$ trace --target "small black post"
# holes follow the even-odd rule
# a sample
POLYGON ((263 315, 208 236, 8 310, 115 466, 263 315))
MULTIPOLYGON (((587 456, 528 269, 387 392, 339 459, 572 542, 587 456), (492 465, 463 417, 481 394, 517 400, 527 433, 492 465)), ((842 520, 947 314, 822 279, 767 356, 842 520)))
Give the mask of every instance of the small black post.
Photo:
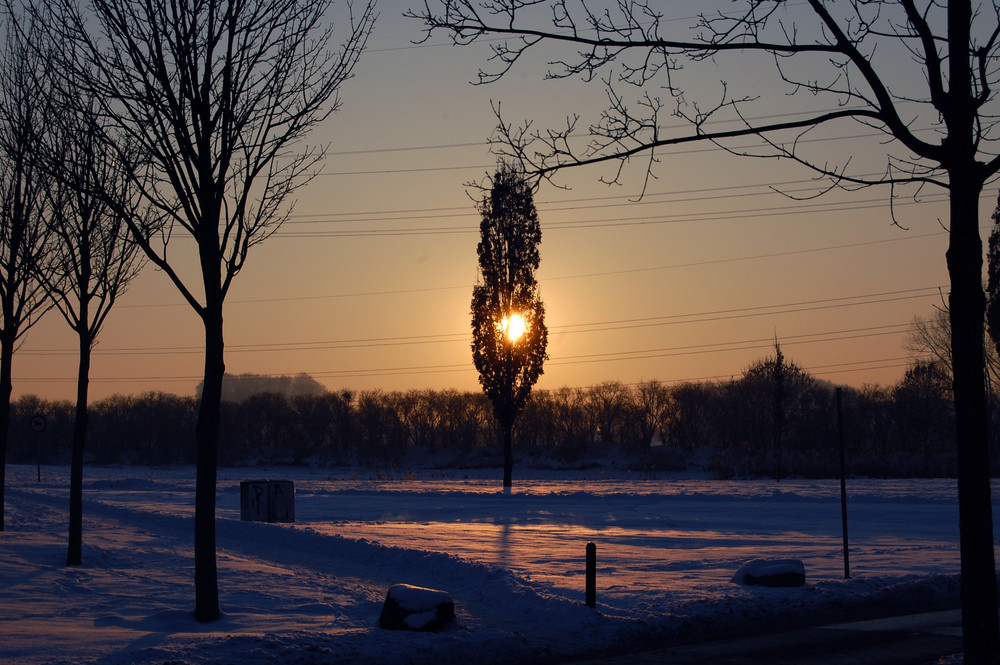
POLYGON ((586 545, 586 605, 592 608, 596 608, 596 546, 592 541, 586 545))
POLYGON ((837 386, 836 391, 838 426, 838 432, 840 467, 840 484, 844 563, 844 579, 850 579, 848 528, 846 484, 846 468, 843 429, 842 406, 842 389, 837 386))
POLYGON ((40 464, 41 453, 40 450, 40 433, 46 428, 46 420, 44 416, 40 414, 36 414, 31 418, 30 425, 31 429, 39 435, 36 439, 36 454, 37 476, 37 482, 41 483, 40 464))

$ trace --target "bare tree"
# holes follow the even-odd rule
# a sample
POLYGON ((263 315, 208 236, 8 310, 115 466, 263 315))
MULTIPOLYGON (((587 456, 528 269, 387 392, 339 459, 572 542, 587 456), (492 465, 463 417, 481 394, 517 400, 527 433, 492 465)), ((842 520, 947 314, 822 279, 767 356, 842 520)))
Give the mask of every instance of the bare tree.
POLYGON ((979 229, 979 201, 985 183, 999 170, 996 98, 1000 9, 997 2, 918 0, 850 0, 845 2, 757 0, 727 4, 724 10, 707 9, 690 21, 666 21, 657 4, 644 0, 595 0, 424 0, 423 7, 408 14, 424 23, 428 37, 440 29, 460 45, 490 38, 493 68, 480 71, 479 82, 499 80, 536 47, 568 47, 563 59, 547 51, 550 78, 580 77, 603 85, 610 104, 597 120, 584 129, 572 114, 564 128, 533 130, 530 122, 515 126, 501 118, 495 139, 499 152, 518 159, 538 177, 550 178, 566 167, 606 163, 613 166, 607 181, 616 182, 629 159, 643 157, 650 178, 662 153, 677 145, 710 140, 740 155, 794 160, 829 180, 829 187, 893 186, 940 187, 949 193, 949 247, 947 252, 958 460, 963 620, 966 662, 996 663, 1000 654, 989 464, 983 337, 985 298, 982 282, 983 244, 979 229), (756 69, 751 93, 740 97, 723 82, 716 100, 704 106, 687 99, 681 86, 682 70, 724 66, 730 54, 745 60, 759 55, 773 66, 772 84, 812 97, 800 116, 750 114, 766 73, 756 69), (810 152, 810 138, 828 130, 842 135, 845 123, 884 135, 886 167, 874 175, 823 152, 810 152), (729 138, 757 136, 761 143, 751 150, 732 146, 729 138), (691 121, 690 131, 664 126, 667 116, 691 121), (633 102, 620 89, 631 86, 638 90, 633 102), (736 126, 713 124, 726 119, 736 126))
POLYGON ((0 531, 4 530, 5 473, 12 388, 12 366, 15 349, 27 332, 52 305, 46 296, 46 285, 58 258, 50 243, 48 190, 53 182, 37 158, 53 112, 50 90, 42 74, 50 65, 34 40, 40 41, 37 23, 29 23, 21 30, 15 27, 13 16, 8 12, 4 17, 6 24, 6 38, 0 58, 0 531))
POLYGON ((335 49, 330 0, 212 0, 166 3, 149 0, 92 0, 83 8, 74 0, 54 0, 38 10, 53 14, 50 23, 70 54, 60 64, 60 72, 98 100, 115 131, 107 136, 114 146, 135 143, 148 159, 129 164, 147 205, 165 220, 161 232, 151 233, 126 215, 133 236, 150 260, 173 284, 201 319, 205 329, 205 368, 196 433, 198 455, 195 505, 195 615, 204 623, 219 618, 215 533, 217 455, 224 360, 223 306, 233 280, 243 267, 250 249, 272 235, 287 216, 291 192, 309 180, 325 151, 299 145, 303 136, 339 106, 338 89, 348 80, 366 44, 376 17, 371 1, 356 15, 350 3, 345 42, 335 49), (184 257, 171 240, 181 235, 192 239, 193 256, 184 257), (181 269, 192 261, 198 267, 193 276, 181 269))
MULTIPOLYGON (((916 316, 911 322, 910 327, 902 346, 912 354, 915 362, 933 360, 938 363, 948 376, 953 376, 951 352, 951 328, 949 310, 946 305, 935 308, 930 316, 916 316)), ((984 350, 987 374, 989 381, 988 386, 995 391, 1000 385, 1000 358, 995 347, 989 339, 984 339, 984 350)))
POLYGON ((636 406, 638 423, 640 430, 640 445, 643 450, 647 450, 651 447, 653 439, 659 436, 662 443, 666 441, 669 422, 676 407, 669 387, 656 380, 648 380, 639 383, 634 390, 634 401, 636 406))
POLYGON ((950 374, 952 373, 951 348, 951 332, 947 307, 935 308, 933 314, 927 317, 915 316, 910 325, 910 329, 903 343, 904 348, 915 356, 917 361, 926 360, 929 354, 950 374))
POLYGON ((631 397, 629 388, 620 381, 610 380, 592 386, 587 390, 585 403, 596 426, 593 438, 598 441, 622 443, 621 431, 624 419, 630 416, 628 408, 631 397))
MULTIPOLYGON (((52 176, 52 186, 49 191, 52 215, 50 221, 61 261, 47 278, 48 292, 53 302, 77 336, 79 355, 77 389, 71 458, 70 502, 67 565, 80 565, 82 558, 82 487, 84 451, 89 420, 88 399, 91 354, 99 334, 114 304, 144 264, 142 250, 132 239, 123 211, 136 209, 137 191, 125 166, 136 161, 119 159, 106 142, 101 141, 101 117, 93 100, 79 97, 73 89, 61 92, 60 113, 53 120, 43 158, 52 176)), ((149 227, 140 219, 136 224, 149 227)))

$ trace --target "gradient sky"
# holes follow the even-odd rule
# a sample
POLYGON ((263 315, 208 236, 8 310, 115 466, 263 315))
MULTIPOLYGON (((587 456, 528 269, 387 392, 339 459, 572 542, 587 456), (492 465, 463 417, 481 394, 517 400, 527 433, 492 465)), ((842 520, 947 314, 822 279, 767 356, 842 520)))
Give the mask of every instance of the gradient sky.
MULTIPOLYGON (((789 163, 737 158, 707 144, 663 154, 645 198, 635 203, 645 165, 631 164, 620 187, 597 182, 607 167, 568 172, 558 178, 569 190, 543 185, 535 196, 543 231, 539 280, 549 328, 549 360, 537 387, 586 386, 610 380, 631 382, 729 379, 770 352, 776 334, 787 357, 817 377, 848 385, 898 382, 908 363, 902 343, 913 316, 929 316, 946 290, 946 194, 931 190, 897 201, 899 228, 891 223, 888 188, 872 188, 799 202, 771 191, 816 192, 811 172, 789 163)), ((285 375, 307 372, 331 389, 479 389, 471 359, 469 303, 477 269, 478 218, 464 183, 480 179, 496 165, 486 141, 496 123, 489 102, 498 99, 510 120, 534 118, 539 127, 558 126, 569 112, 594 120, 604 101, 604 90, 574 81, 543 82, 544 58, 529 59, 497 85, 471 86, 485 49, 445 46, 443 34, 428 45, 414 46, 421 26, 400 16, 403 3, 385 3, 366 54, 342 93, 343 107, 310 137, 310 143, 331 143, 322 173, 299 193, 293 216, 278 234, 252 252, 226 303, 227 372, 285 375)), ((91 398, 156 390, 192 395, 201 378, 203 328, 165 276, 149 268, 138 278, 110 316, 93 358, 91 398)), ((76 345, 67 325, 54 310, 33 329, 14 361, 14 393, 69 400, 75 395, 76 345)), ((708 95, 721 77, 763 93, 760 114, 795 112, 798 103, 817 103, 768 89, 751 63, 711 70, 687 67, 708 95)), ((883 148, 871 132, 852 124, 843 135, 818 136, 812 150, 883 169, 883 148)), ((982 204, 984 227, 996 202, 994 185, 989 185, 982 204)), ((679 19, 694 15, 678 5, 679 19)))

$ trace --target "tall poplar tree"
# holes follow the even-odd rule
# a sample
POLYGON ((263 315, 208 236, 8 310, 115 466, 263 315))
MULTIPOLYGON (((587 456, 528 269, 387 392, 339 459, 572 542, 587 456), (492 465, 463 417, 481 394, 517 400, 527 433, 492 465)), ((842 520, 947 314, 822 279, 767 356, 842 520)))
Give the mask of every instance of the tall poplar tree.
POLYGON ((514 423, 524 407, 546 359, 547 331, 544 321, 544 310, 534 273, 540 262, 541 229, 533 199, 532 189, 523 172, 508 164, 502 164, 495 173, 490 190, 479 204, 481 238, 478 248, 480 278, 472 294, 472 348, 474 364, 479 373, 481 384, 493 407, 504 451, 504 488, 512 486, 512 436, 514 423))

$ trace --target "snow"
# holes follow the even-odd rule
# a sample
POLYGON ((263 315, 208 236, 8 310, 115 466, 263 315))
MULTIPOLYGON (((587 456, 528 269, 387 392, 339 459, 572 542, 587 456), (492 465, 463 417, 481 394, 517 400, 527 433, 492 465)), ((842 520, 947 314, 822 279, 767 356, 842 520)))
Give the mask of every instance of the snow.
POLYGON ((360 470, 292 468, 223 469, 219 474, 217 534, 221 620, 203 626, 193 619, 193 468, 114 467, 85 469, 83 566, 65 567, 69 469, 43 466, 39 483, 34 466, 7 466, 6 531, 0 534, 0 662, 22 665, 60 664, 193 663, 437 663, 443 660, 501 663, 621 650, 652 642, 796 620, 805 617, 852 618, 872 608, 933 609, 956 601, 959 569, 956 489, 954 480, 849 480, 850 578, 844 580, 839 481, 722 481, 595 470, 571 472, 522 471, 510 493, 500 491, 499 470, 401 473, 395 476, 360 470), (395 583, 440 590, 454 600, 457 620, 440 633, 382 630, 377 621, 387 592, 395 583), (295 482, 295 523, 240 521, 240 481, 259 477, 295 482), (734 573, 751 560, 801 560, 809 574, 804 587, 772 588, 731 584, 734 573), (597 609, 585 606, 585 549, 589 541, 597 545, 597 609))
POLYGON ((423 588, 405 584, 396 584, 389 588, 389 595, 397 601, 401 609, 413 612, 424 612, 435 609, 438 605, 452 601, 449 595, 443 591, 423 588))
POLYGON ((738 584, 757 584, 762 578, 779 578, 792 576, 796 579, 804 578, 806 574, 804 563, 797 559, 755 559, 744 564, 734 575, 730 582, 738 584))
POLYGON ((409 615, 404 619, 404 623, 415 630, 419 630, 425 627, 433 621, 437 620, 437 612, 434 610, 430 610, 425 612, 409 615))
POLYGON ((405 584, 394 584, 389 590, 379 621, 380 627, 391 629, 408 628, 414 630, 440 630, 454 619, 454 603, 446 592, 405 584))

